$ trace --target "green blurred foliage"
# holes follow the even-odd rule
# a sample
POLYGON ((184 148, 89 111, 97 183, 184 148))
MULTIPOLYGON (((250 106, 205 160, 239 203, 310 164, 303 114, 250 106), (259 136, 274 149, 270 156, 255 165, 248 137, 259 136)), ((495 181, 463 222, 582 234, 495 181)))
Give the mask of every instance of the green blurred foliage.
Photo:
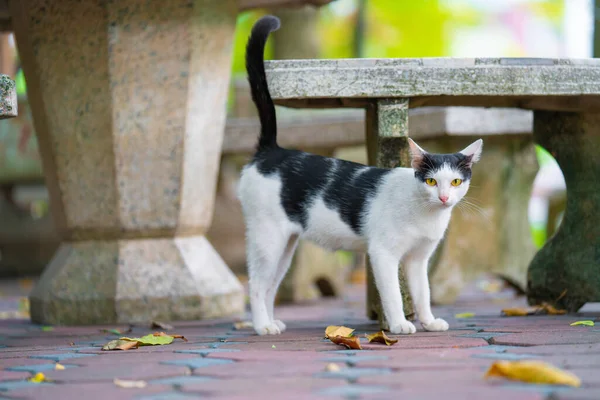
POLYGON ((438 57, 446 55, 448 46, 444 33, 445 26, 451 15, 448 10, 441 6, 438 0, 373 0, 367 2, 367 24, 365 56, 373 58, 406 57, 438 57))

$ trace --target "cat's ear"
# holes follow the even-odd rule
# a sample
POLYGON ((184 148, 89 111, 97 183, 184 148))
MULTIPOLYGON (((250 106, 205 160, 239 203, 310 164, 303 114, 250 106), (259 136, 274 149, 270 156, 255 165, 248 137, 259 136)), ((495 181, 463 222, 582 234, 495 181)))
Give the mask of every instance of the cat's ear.
POLYGON ((471 167, 475 163, 479 161, 481 155, 483 143, 482 139, 478 139, 478 140, 474 142, 460 152, 462 154, 468 157, 468 166, 471 167))
POLYGON ((410 150, 411 158, 411 165, 413 169, 419 169, 422 163, 424 156, 427 152, 415 143, 412 139, 408 138, 409 150, 410 150))

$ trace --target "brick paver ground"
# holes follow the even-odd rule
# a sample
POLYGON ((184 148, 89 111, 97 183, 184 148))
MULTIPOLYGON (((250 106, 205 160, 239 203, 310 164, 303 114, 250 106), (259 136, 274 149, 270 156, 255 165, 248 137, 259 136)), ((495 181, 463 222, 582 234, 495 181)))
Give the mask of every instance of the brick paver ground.
MULTIPOLYGON (((472 288, 453 306, 436 307, 436 313, 450 322, 451 331, 439 333, 418 331, 415 335, 399 337, 399 342, 391 347, 364 344, 363 351, 345 350, 322 338, 326 325, 343 325, 355 328, 358 335, 375 332, 377 327, 365 318, 363 288, 354 286, 343 299, 326 300, 304 305, 282 306, 277 309, 278 316, 288 324, 288 331, 279 336, 257 337, 248 329, 234 330, 232 320, 184 322, 175 323, 171 333, 183 334, 189 342, 178 341, 166 346, 146 347, 128 351, 101 351, 100 346, 119 336, 100 331, 124 326, 86 327, 41 327, 22 319, 0 319, 0 400, 5 399, 182 399, 207 398, 230 399, 339 399, 343 398, 396 399, 508 399, 515 400, 600 399, 600 314, 592 307, 577 315, 514 317, 500 317, 500 309, 511 306, 523 306, 526 302, 505 292, 493 294, 472 288), (584 381, 581 388, 533 385, 496 379, 484 380, 484 373, 495 360, 544 360, 577 374, 584 381), (125 380, 143 380, 147 387, 125 389, 115 385, 114 378, 125 380), (569 323, 583 319, 599 321, 596 327, 572 327, 569 323), (44 373, 51 383, 34 383, 26 380, 38 371, 44 373), (456 318, 456 313, 473 312, 472 318, 456 318), (54 369, 57 362, 66 367, 63 371, 54 369), (330 370, 333 363, 339 370, 330 370)), ((5 294, 1 286, 0 311, 15 309, 18 305, 16 298, 5 294)), ((126 336, 141 336, 157 330, 138 324, 126 336)))

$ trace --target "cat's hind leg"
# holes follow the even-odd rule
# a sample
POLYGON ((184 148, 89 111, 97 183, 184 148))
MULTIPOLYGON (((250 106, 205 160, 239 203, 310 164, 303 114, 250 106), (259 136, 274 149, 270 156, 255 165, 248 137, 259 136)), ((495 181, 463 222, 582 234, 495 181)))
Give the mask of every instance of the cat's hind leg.
POLYGON ((281 333, 286 330, 286 325, 281 321, 274 318, 274 307, 276 295, 279 287, 290 267, 298 242, 298 235, 294 234, 289 237, 287 244, 279 262, 276 276, 275 285, 267 293, 267 307, 270 319, 279 327, 281 333))
POLYGON ((281 261, 284 257, 289 244, 291 234, 286 232, 277 224, 262 220, 260 224, 252 224, 256 229, 249 228, 247 234, 247 258, 249 277, 250 302, 253 326, 258 335, 281 334, 281 327, 273 319, 273 303, 277 288, 281 261))

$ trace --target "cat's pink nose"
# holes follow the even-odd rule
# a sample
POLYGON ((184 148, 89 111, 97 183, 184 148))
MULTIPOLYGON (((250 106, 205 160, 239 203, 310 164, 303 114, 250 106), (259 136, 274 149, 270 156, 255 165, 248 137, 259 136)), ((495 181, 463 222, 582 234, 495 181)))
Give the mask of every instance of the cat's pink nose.
POLYGON ((440 201, 445 204, 448 200, 449 197, 445 195, 443 196, 439 196, 440 201))

